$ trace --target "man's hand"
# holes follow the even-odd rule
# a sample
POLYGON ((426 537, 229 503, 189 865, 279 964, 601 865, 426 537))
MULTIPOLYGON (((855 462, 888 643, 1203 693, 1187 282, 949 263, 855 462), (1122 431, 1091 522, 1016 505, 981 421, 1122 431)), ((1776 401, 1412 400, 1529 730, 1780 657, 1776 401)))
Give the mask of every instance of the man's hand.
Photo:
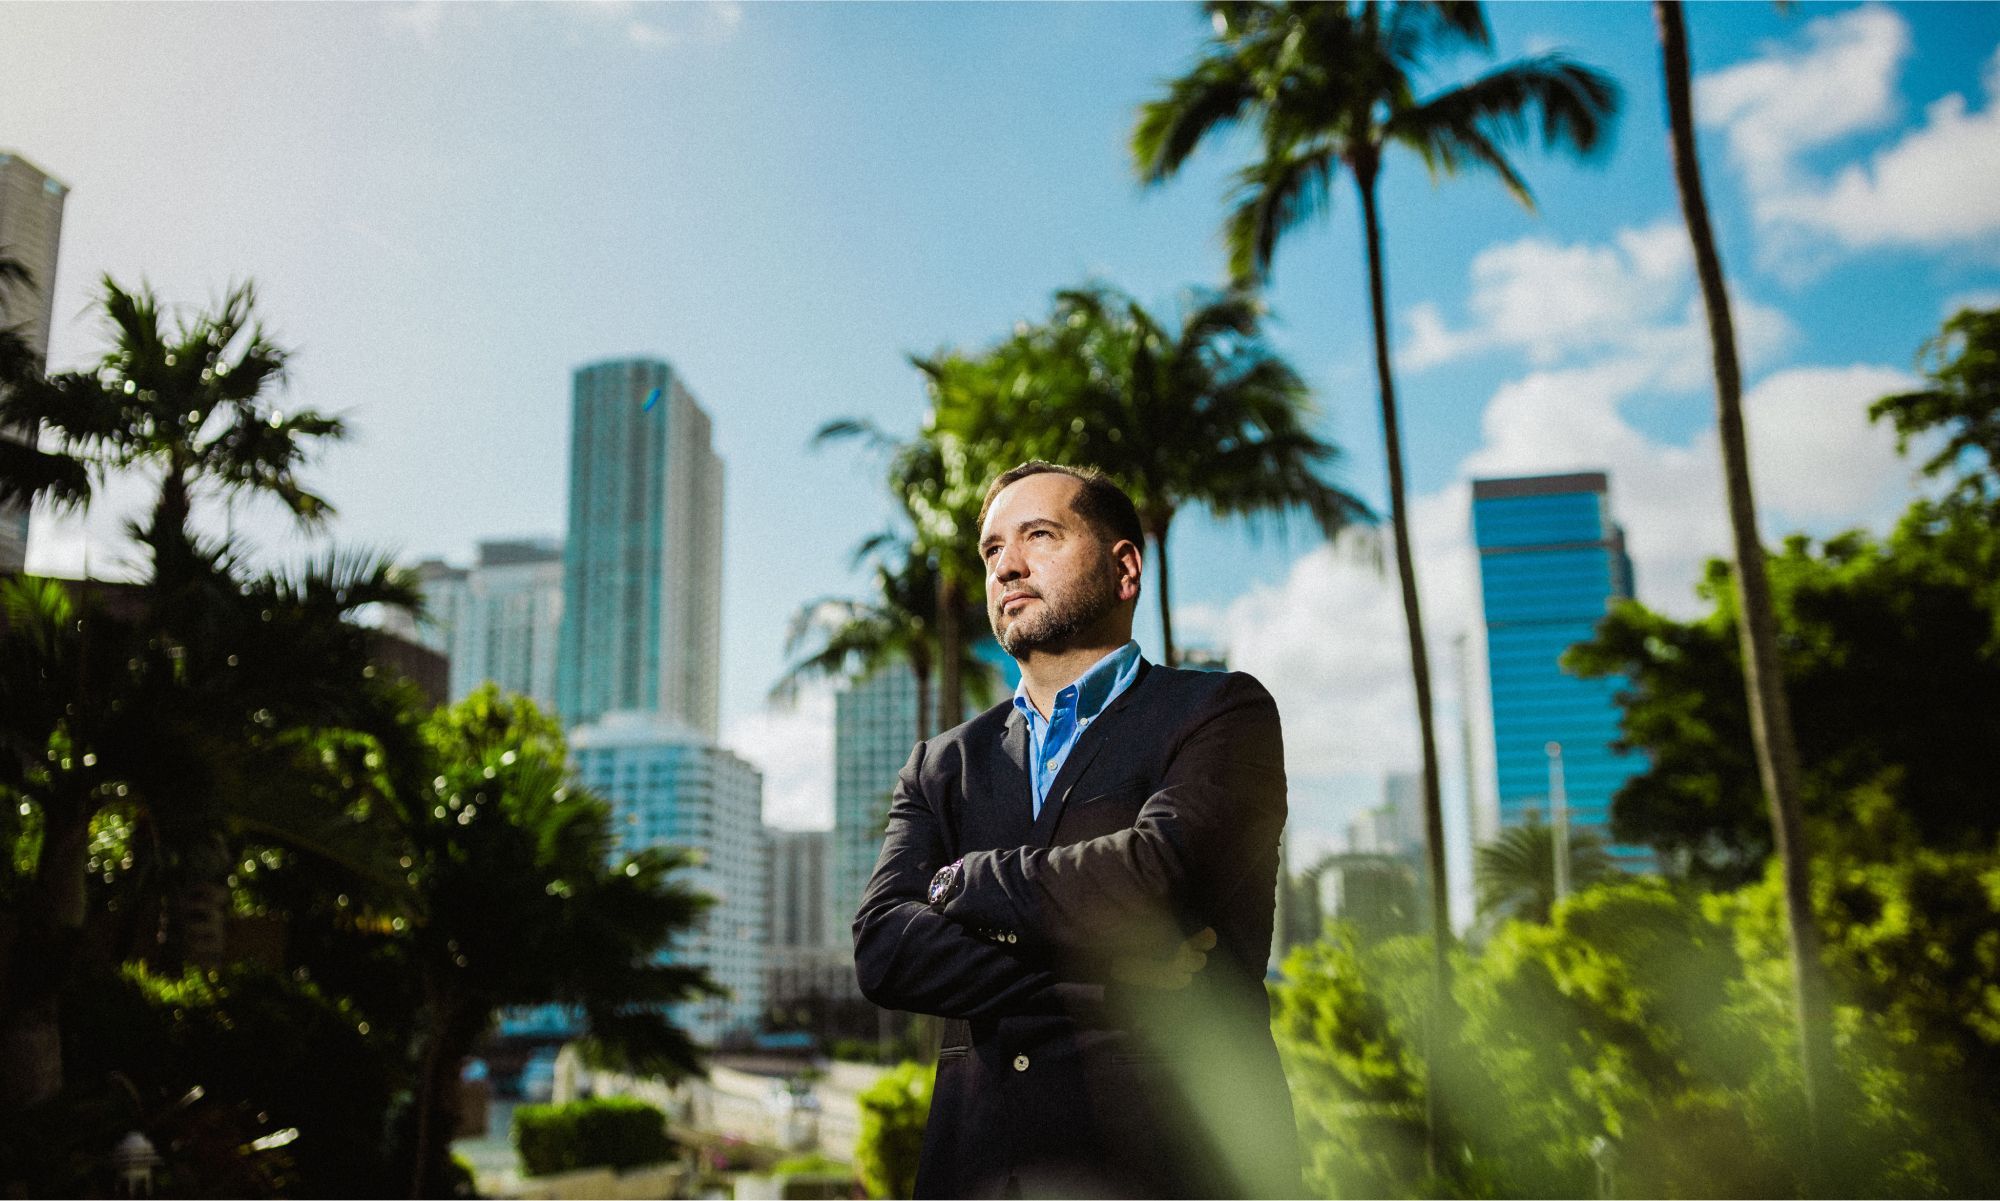
POLYGON ((1217 936, 1213 928, 1205 928, 1181 943, 1169 959, 1132 956, 1120 959, 1112 967, 1113 976, 1122 983, 1166 991, 1185 989, 1205 966, 1207 955, 1217 944, 1217 936))

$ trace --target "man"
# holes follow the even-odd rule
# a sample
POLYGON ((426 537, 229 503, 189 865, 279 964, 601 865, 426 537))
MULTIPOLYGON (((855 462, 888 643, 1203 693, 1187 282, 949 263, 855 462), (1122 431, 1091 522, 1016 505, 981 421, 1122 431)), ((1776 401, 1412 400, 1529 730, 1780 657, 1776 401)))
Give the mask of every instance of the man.
POLYGON ((1141 581, 1141 526, 1131 500, 1100 474, 1036 461, 1005 472, 989 488, 979 521, 989 617, 1000 644, 1022 667, 1015 698, 916 747, 895 788, 884 847, 854 924, 857 972, 864 994, 879 1005, 947 1017, 916 1191, 919 1196, 1145 1196, 1298 1195, 1299 1181, 1290 1101, 1271 1037, 1263 980, 1271 937, 1285 790, 1278 712, 1267 691, 1247 674, 1181 671, 1144 662, 1130 636, 1141 581))

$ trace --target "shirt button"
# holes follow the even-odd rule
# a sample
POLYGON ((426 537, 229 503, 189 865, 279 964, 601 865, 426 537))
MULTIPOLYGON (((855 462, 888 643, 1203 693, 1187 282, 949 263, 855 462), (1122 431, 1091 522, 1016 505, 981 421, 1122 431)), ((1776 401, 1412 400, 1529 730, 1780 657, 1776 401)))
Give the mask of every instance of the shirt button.
POLYGON ((1013 1063, 1014 1069, 1018 1072, 1026 1072, 1031 1064, 1028 1056, 1024 1054, 1019 1054, 1014 1058, 1013 1063))

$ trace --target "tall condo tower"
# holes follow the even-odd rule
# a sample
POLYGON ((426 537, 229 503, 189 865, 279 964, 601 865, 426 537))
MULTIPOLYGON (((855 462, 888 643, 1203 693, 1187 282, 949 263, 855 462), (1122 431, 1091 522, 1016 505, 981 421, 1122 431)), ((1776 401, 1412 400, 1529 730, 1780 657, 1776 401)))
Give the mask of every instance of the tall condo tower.
MULTIPOLYGON (((53 312, 54 287, 66 186, 17 154, 0 149, 0 256, 12 259, 29 273, 27 283, 0 283, 0 328, 17 328, 25 338, 36 367, 45 365, 53 312)), ((25 568, 30 511, 24 506, 0 503, 0 573, 16 573, 25 568)), ((0 437, 19 437, 18 431, 0 431, 0 437)))
POLYGON ((611 711, 645 711, 665 714, 713 741, 718 727, 723 469, 711 446, 711 422, 669 364, 649 358, 588 364, 574 372, 568 522, 555 707, 566 725, 586 724, 611 711))
MULTIPOLYGON (((835 697, 834 762, 834 819, 829 906, 834 920, 850 931, 862 895, 882 848, 888 809, 899 772, 907 762, 916 743, 917 692, 914 674, 904 665, 892 665, 843 688, 835 697)), ((851 933, 843 945, 851 952, 851 933)))
MULTIPOLYGON (((1581 679, 1563 672, 1558 659, 1571 645, 1589 640, 1612 602, 1633 596, 1632 570, 1622 530, 1609 516, 1604 472, 1480 480, 1473 482, 1473 523, 1479 555, 1492 699, 1500 826, 1553 821, 1556 785, 1562 786, 1570 829, 1593 829, 1609 841, 1610 801, 1625 781, 1645 767, 1642 757, 1614 751, 1620 713, 1613 698, 1626 684, 1622 678, 1581 679)), ((1643 848, 1613 846, 1613 855, 1627 867, 1644 867, 1651 861, 1643 848)))
POLYGON ((571 732, 570 743, 579 782, 612 805, 617 841, 614 859, 646 847, 668 845, 690 849, 696 857, 683 882, 715 899, 696 928, 660 954, 660 961, 702 966, 730 995, 670 1007, 670 1017, 702 1042, 712 1045, 730 1034, 752 1031, 763 1013, 769 923, 766 906, 769 847, 761 820, 762 776, 747 762, 658 713, 618 712, 571 732))

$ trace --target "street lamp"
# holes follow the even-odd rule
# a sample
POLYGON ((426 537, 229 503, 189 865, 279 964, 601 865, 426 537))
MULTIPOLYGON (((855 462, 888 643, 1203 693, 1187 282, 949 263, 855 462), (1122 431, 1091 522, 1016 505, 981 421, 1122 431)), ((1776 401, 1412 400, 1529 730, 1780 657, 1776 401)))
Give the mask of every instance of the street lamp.
POLYGON ((1558 903, 1567 897, 1570 888, 1568 834, 1568 818, 1561 744, 1555 740, 1545 744, 1545 750, 1549 758, 1549 787, 1552 816, 1554 895, 1558 903))

